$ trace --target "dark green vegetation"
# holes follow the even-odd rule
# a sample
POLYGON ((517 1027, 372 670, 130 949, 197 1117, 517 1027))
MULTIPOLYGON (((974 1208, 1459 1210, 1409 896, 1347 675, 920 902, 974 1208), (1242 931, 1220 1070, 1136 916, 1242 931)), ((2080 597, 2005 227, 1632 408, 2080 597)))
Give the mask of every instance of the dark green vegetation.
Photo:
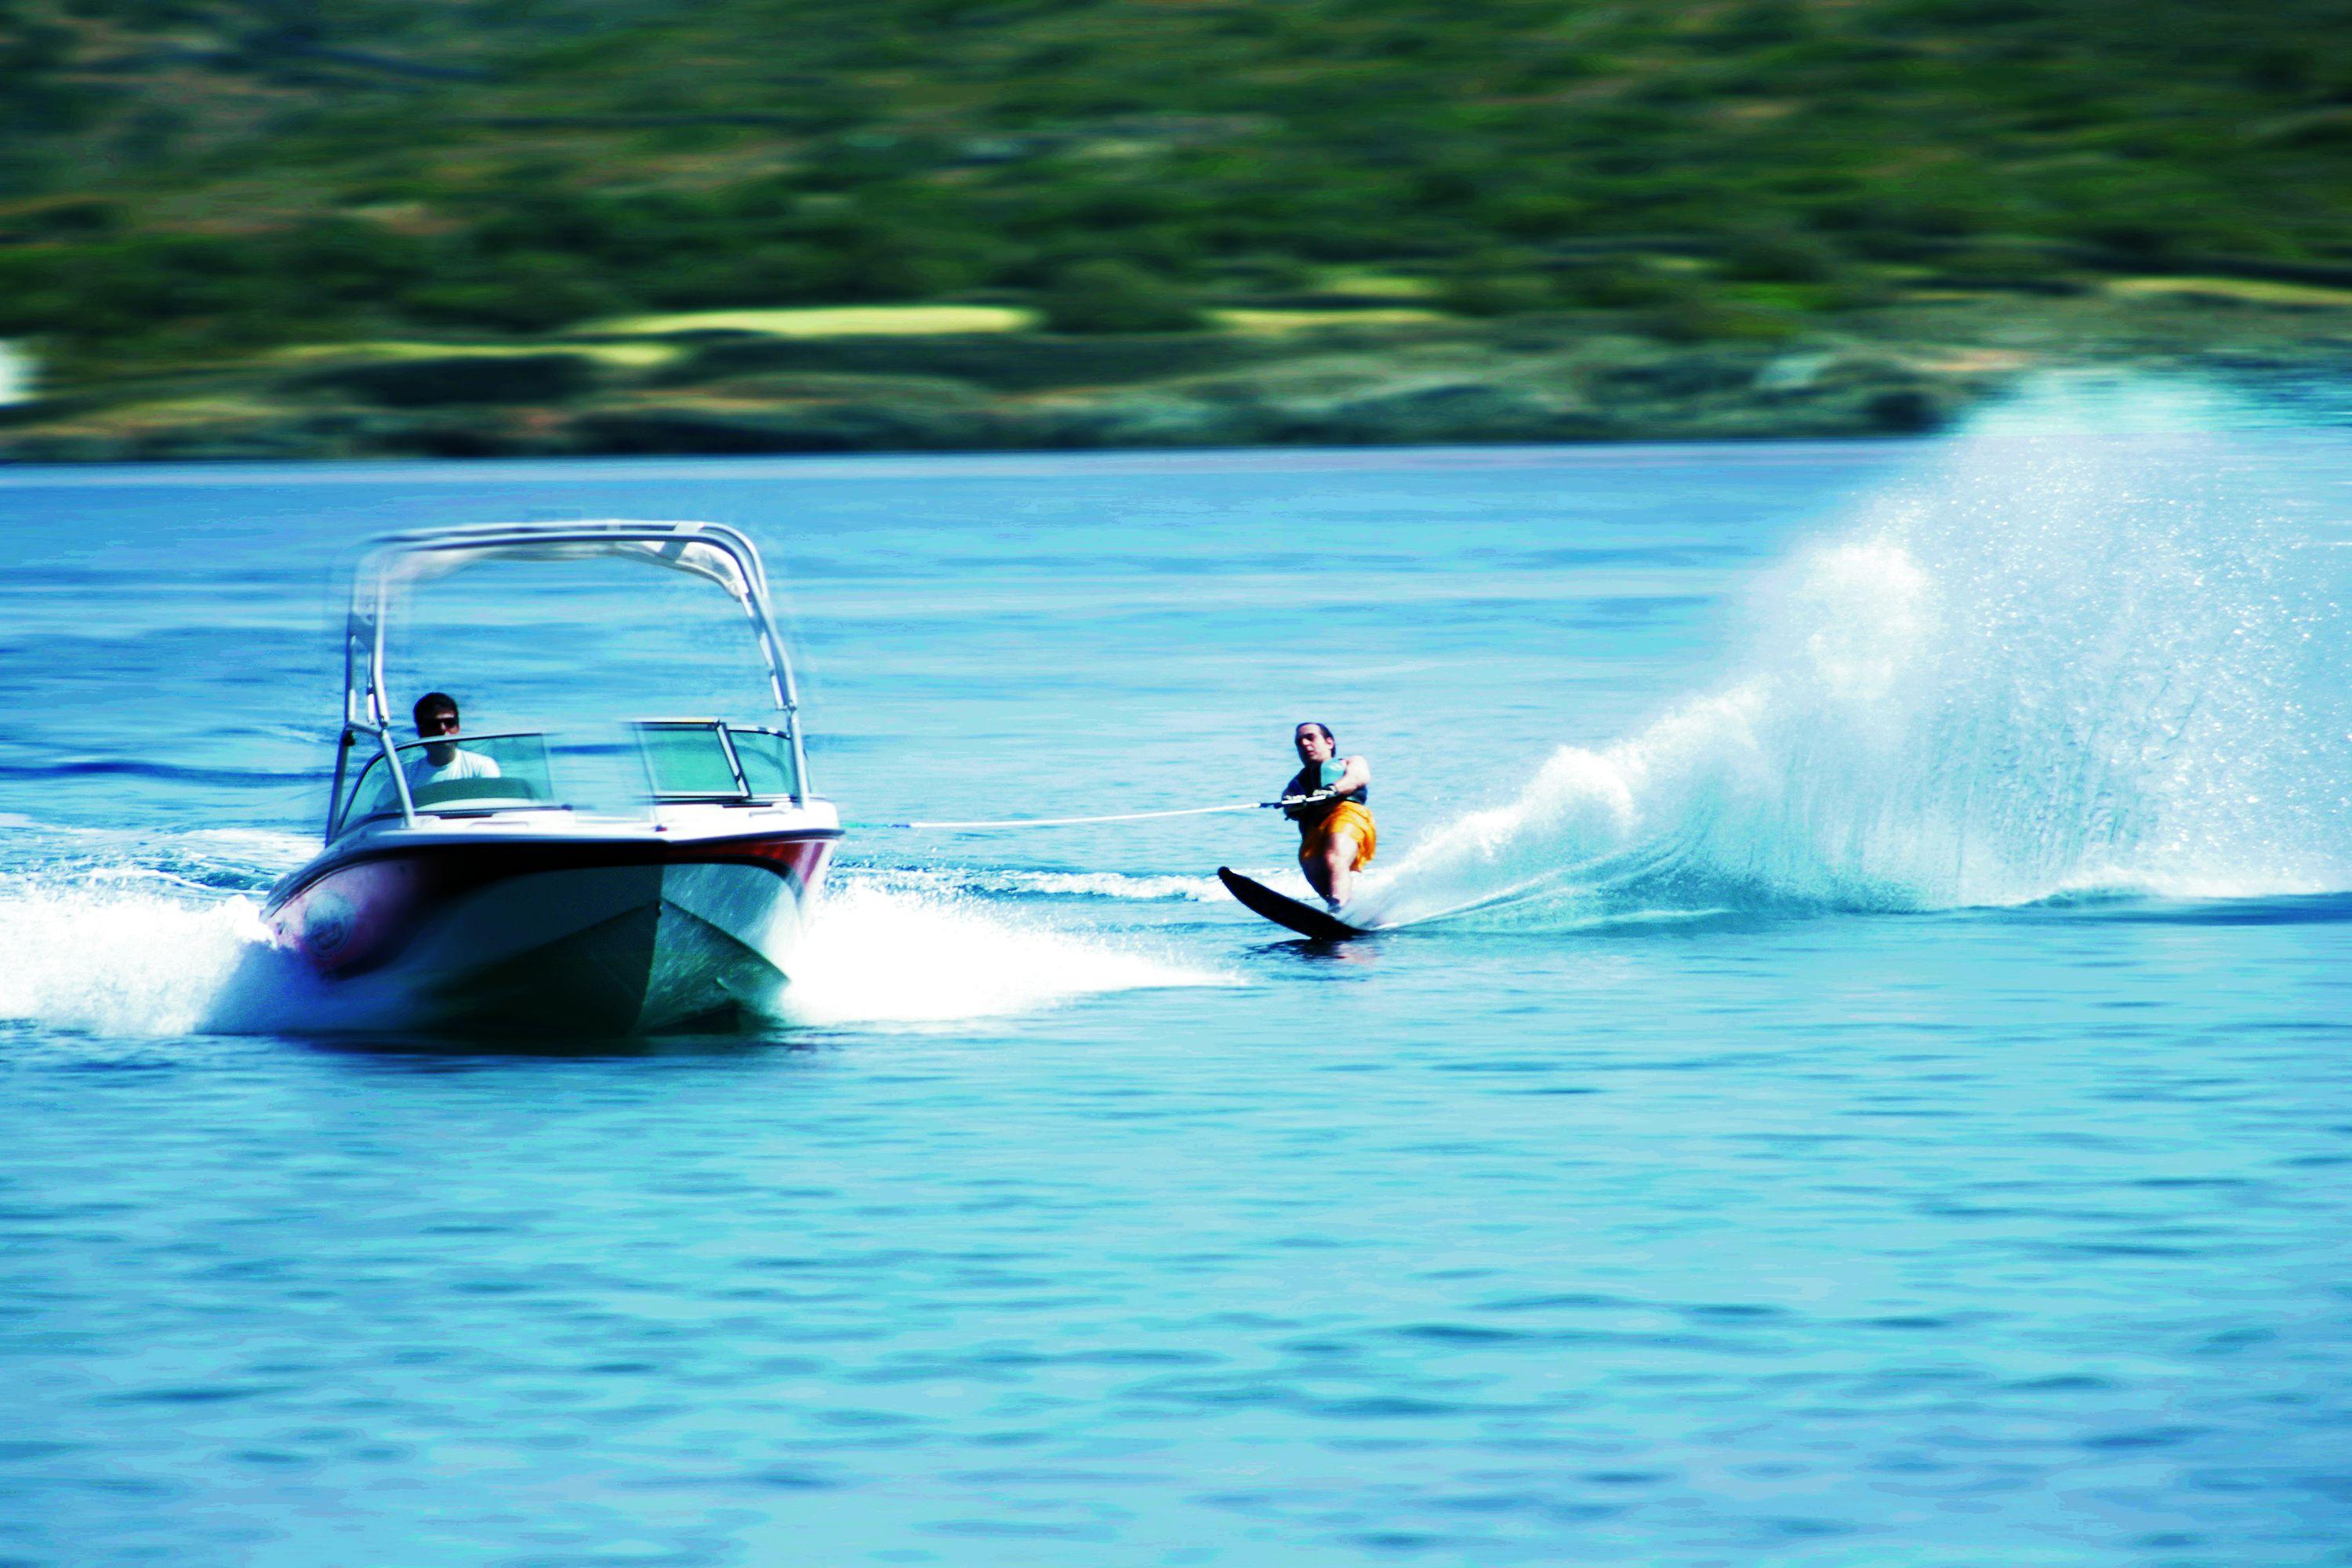
POLYGON ((2352 32, 2336 0, 2218 8, 2201 0, 1738 0, 1678 7, 1550 0, 0 0, 0 336, 29 342, 51 397, 0 431, 21 452, 192 450, 262 450, 623 449, 1251 439, 1391 439, 1904 428, 2021 361, 2346 342, 2352 261, 2352 32), (659 369, 576 356, 593 322, 635 312, 919 300, 1006 303, 1035 310, 1045 335, 834 342, 698 337, 659 369), (272 359, 289 345, 384 341, 541 346, 538 355, 388 365, 272 359), (2273 284, 2273 291, 2115 294, 2118 279, 2273 284), (1279 336, 1234 331, 1233 309, 1331 312, 1279 336), (1347 318, 1406 306, 1433 320, 1347 318))

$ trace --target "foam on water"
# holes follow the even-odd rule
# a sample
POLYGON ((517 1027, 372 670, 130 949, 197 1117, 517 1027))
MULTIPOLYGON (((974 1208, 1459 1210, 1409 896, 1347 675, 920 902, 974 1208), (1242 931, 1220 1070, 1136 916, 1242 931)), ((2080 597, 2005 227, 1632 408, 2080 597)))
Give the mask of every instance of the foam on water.
POLYGON ((70 826, 7 813, 0 816, 0 1021, 34 1021, 56 1026, 119 1035, 173 1035, 207 1027, 233 975, 268 939, 258 917, 258 893, 309 853, 310 842, 287 834, 248 829, 153 830, 70 826))
POLYGON ((2352 742, 2341 676, 2352 635, 2314 542, 2287 524, 2230 429, 2242 422, 2194 385, 2053 382, 1974 423, 1909 481, 1879 495, 1843 531, 1788 565, 1756 595, 1746 673, 1608 747, 1561 746, 1517 800, 1457 819, 1365 885, 1356 908, 1368 918, 1404 921, 1478 907, 1510 923, 1552 925, 1653 909, 1768 904, 1913 910, 2014 904, 2099 889, 2200 898, 2314 892, 2352 887, 2352 742))
POLYGON ((900 890, 849 880, 831 890, 804 939, 803 974, 785 997, 786 1020, 805 1025, 939 1022, 1025 1011, 1055 1002, 1088 994, 1146 988, 1233 984, 1225 975, 1103 939, 1025 924, 977 899, 900 890))
MULTIPOLYGON (((12 869, 0 871, 0 1018, 115 1036, 383 1031, 402 1027, 407 999, 365 984, 328 985, 269 942, 256 895, 219 889, 266 885, 274 862, 296 863, 310 846, 286 835, 212 831, 133 834, 68 828, 13 817, 0 826, 13 839, 12 869)), ((1078 936, 1028 923, 986 895, 942 877, 925 886, 850 870, 818 908, 782 1021, 814 1026, 929 1024, 1032 1010, 1070 998, 1139 988, 1228 983, 1223 976, 1095 936, 1078 936)), ((1070 890, 1087 896, 1123 896, 1077 875, 1070 890)), ((1174 889, 1126 892, 1145 900, 1185 896, 1174 889)))
POLYGON ((100 881, 58 884, 11 879, 0 884, 0 1017, 115 1035, 177 1035, 203 1029, 241 960, 268 941, 253 900, 240 895, 202 901, 100 881))
POLYGON ((317 846, 316 838, 268 829, 228 827, 171 830, 142 827, 104 828, 51 823, 18 814, 0 814, 0 871, 62 877, 114 878, 149 876, 224 889, 262 889, 306 859, 317 846))

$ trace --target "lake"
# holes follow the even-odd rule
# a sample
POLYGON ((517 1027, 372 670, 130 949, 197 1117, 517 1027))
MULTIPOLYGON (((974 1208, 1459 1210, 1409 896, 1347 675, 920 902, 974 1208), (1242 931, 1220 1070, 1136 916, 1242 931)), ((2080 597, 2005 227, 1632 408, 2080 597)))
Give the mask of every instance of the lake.
MULTIPOLYGON (((2238 420, 2224 399, 2163 384, 2032 398, 1940 439, 1884 444, 0 470, 0 1562, 67 1564, 1410 1563, 2345 1563, 2352 1510, 2352 436, 2238 420), (814 781, 854 825, 785 1016, 744 1033, 619 1042, 332 1035, 230 987, 268 887, 314 848, 338 708, 337 575, 370 534, 442 522, 696 517, 742 526, 768 554, 802 668, 814 781), (1211 872, 1228 863, 1297 889, 1294 835, 1270 812, 1032 830, 922 831, 877 823, 1138 813, 1270 797, 1304 718, 1371 760, 1381 845, 1362 904, 1400 929, 1341 948, 1297 943, 1225 900, 1211 872)), ((583 681, 666 675, 662 630, 592 598, 531 612, 583 681)))

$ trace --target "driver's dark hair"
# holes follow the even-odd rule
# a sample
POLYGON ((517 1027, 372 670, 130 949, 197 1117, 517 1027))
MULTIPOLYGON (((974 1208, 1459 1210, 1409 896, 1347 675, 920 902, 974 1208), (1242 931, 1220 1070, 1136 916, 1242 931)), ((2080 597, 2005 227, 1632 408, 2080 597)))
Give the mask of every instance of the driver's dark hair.
POLYGON ((1336 745, 1336 736, 1328 725, 1318 721, 1306 721, 1299 723, 1294 729, 1311 727, 1319 731, 1323 738, 1336 745))
POLYGON ((454 698, 442 691, 429 691, 416 700, 412 710, 413 722, 421 729, 428 712, 437 713, 445 710, 453 715, 458 715, 460 710, 454 698))

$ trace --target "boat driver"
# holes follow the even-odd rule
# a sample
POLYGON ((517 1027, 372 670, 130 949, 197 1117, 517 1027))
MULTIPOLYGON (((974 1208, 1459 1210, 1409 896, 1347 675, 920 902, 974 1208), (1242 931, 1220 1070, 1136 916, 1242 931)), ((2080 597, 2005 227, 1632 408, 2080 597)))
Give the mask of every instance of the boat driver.
POLYGON ((432 691, 419 699, 412 710, 417 733, 427 742, 419 753, 412 754, 405 764, 411 789, 466 780, 500 777, 500 769, 493 758, 460 748, 454 740, 434 740, 438 736, 455 736, 460 732, 459 709, 455 700, 445 692, 432 691))
POLYGON ((1371 863, 1376 848, 1376 826, 1368 806, 1370 766, 1361 756, 1339 758, 1333 731, 1318 721, 1305 721, 1296 727, 1293 742, 1303 765, 1284 788, 1285 814, 1299 825, 1302 836, 1298 857, 1304 876, 1328 906, 1336 910, 1346 902, 1352 875, 1371 863))

